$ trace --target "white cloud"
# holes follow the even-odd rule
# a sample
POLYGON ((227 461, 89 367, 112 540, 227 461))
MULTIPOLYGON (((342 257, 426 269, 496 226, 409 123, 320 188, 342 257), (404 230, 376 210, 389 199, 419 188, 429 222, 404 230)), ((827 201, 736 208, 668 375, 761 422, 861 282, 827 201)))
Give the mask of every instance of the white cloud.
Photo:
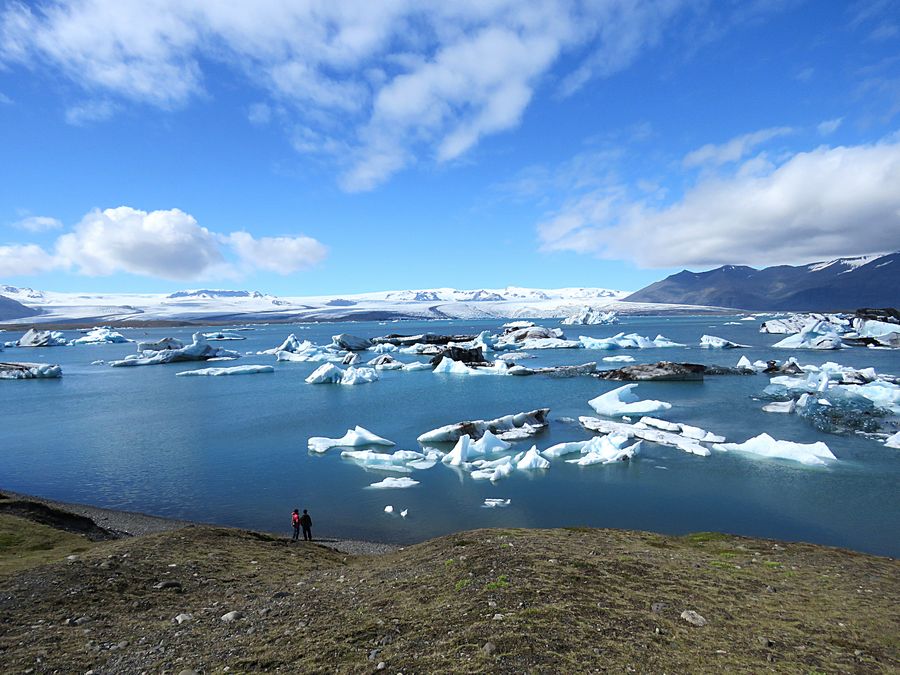
POLYGON ((617 259, 626 258, 648 267, 735 264, 788 264, 841 256, 900 250, 900 141, 894 136, 872 145, 822 147, 788 156, 779 165, 759 164, 754 157, 728 175, 706 175, 679 200, 661 207, 628 197, 626 189, 598 189, 574 199, 537 226, 543 250, 569 250, 617 259))
POLYGON ((839 128, 843 121, 843 117, 838 117, 830 120, 826 120, 818 124, 816 128, 818 133, 823 136, 829 135, 835 132, 839 128))
POLYGON ((666 26, 690 5, 682 0, 548 0, 534 4, 507 0, 444 2, 437 0, 390 0, 367 3, 350 0, 315 2, 263 0, 247 3, 176 0, 47 0, 30 5, 14 1, 0 11, 0 62, 52 68, 102 100, 73 107, 65 115, 72 124, 102 119, 114 113, 114 97, 167 109, 184 105, 193 97, 203 94, 208 63, 224 64, 267 91, 271 100, 250 109, 251 123, 265 123, 271 116, 267 106, 285 106, 291 115, 283 123, 299 151, 323 153, 342 166, 341 184, 352 190, 371 189, 423 156, 441 163, 459 158, 485 137, 517 126, 536 91, 564 51, 573 54, 576 70, 562 86, 570 94, 592 77, 605 77, 626 67, 642 52, 657 44, 666 26), (295 128, 307 130, 297 144, 295 128))
POLYGON ((59 256, 85 275, 109 275, 119 271, 168 279, 199 279, 223 267, 225 262, 215 235, 205 228, 200 226, 192 216, 177 209, 147 212, 124 206, 116 208, 90 211, 71 232, 61 236, 56 243, 59 256))
POLYGON ((51 270, 58 266, 58 261, 49 253, 39 246, 31 244, 11 245, 0 246, 0 271, 6 278, 21 275, 31 275, 43 273, 51 270))
POLYGON ((708 166, 719 166, 741 160, 757 147, 773 139, 794 133, 790 127, 773 127, 735 137, 723 144, 707 144, 687 154, 682 163, 687 167, 708 166))
POLYGON ((8 96, 2 92, 0 92, 0 104, 5 105, 11 105, 13 104, 13 100, 8 96))
POLYGON ((246 232, 235 232, 224 239, 232 247, 243 263, 253 268, 265 270, 287 275, 309 268, 323 261, 327 254, 327 248, 315 239, 306 236, 282 237, 264 237, 257 239, 246 232))
POLYGON ((264 126, 270 122, 272 115, 271 107, 265 103, 255 103, 250 106, 248 112, 248 120, 253 124, 259 126, 264 126))
POLYGON ((42 232, 50 230, 61 229, 64 224, 56 218, 44 216, 30 216, 13 223, 13 227, 33 232, 42 232))
MULTIPOLYGON (((190 280, 235 278, 259 271, 267 271, 286 275, 317 265, 327 256, 327 247, 308 236, 256 237, 243 231, 222 235, 201 226, 193 216, 178 209, 147 211, 122 206, 103 210, 96 209, 86 214, 72 230, 57 237, 53 255, 35 244, 0 246, 0 274, 35 274, 55 269, 75 269, 80 275, 99 276, 126 273, 175 280, 190 280)), ((43 217, 31 217, 16 224, 33 232, 60 226, 59 220, 43 217)))
POLYGON ((65 119, 68 124, 75 126, 82 126, 89 123, 106 121, 112 117, 118 110, 118 106, 108 100, 89 100, 67 108, 65 115, 65 119))

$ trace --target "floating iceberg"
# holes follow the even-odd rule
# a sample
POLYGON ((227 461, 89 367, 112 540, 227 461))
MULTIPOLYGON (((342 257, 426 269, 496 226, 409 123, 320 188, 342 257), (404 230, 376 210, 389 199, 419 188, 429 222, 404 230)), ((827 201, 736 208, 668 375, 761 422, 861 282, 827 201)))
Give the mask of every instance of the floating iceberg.
POLYGON ((781 402, 773 402, 765 405, 761 408, 765 412, 774 413, 791 414, 795 411, 796 403, 792 398, 792 400, 781 402))
POLYGON ((538 451, 536 446, 532 446, 516 463, 516 469, 521 470, 537 470, 550 468, 550 462, 543 458, 538 451))
POLYGON ((767 434, 763 433, 742 443, 731 443, 715 444, 712 448, 723 451, 736 451, 771 458, 787 459, 810 465, 824 465, 826 460, 837 460, 825 443, 821 442, 806 444, 776 440, 767 434))
POLYGON ((621 422, 615 422, 592 417, 579 417, 579 423, 586 429, 608 434, 620 434, 630 438, 634 437, 663 445, 675 447, 691 454, 702 456, 710 456, 710 451, 696 440, 674 433, 654 428, 644 424, 628 424, 621 422))
POLYGON ((495 482, 508 476, 515 470, 515 465, 512 456, 506 456, 495 460, 476 460, 472 463, 477 469, 471 472, 471 477, 475 480, 488 480, 495 482))
POLYGON ((420 435, 417 440, 421 443, 456 442, 461 436, 466 435, 473 439, 480 439, 488 430, 497 435, 510 430, 522 428, 528 425, 531 434, 536 433, 548 425, 546 420, 550 409, 544 408, 505 416, 491 420, 478 420, 461 422, 443 426, 420 435))
POLYGON ((343 437, 336 439, 321 437, 311 437, 308 441, 308 450, 318 453, 323 453, 334 447, 355 447, 369 445, 375 445, 392 446, 396 443, 380 437, 360 426, 356 426, 353 430, 348 430, 343 437))
POLYGON ((603 312, 595 309, 589 306, 583 306, 580 310, 561 321, 561 325, 605 325, 619 323, 616 311, 603 312))
POLYGON ((368 349, 372 346, 372 342, 368 339, 359 337, 344 333, 332 337, 332 348, 337 350, 350 351, 363 351, 368 349))
MULTIPOLYGON (((407 477, 402 477, 398 478, 392 477, 388 477, 379 482, 373 483, 368 486, 369 489, 380 489, 409 488, 419 484, 419 481, 416 481, 407 477)), ((400 514, 405 518, 406 511, 400 514)))
POLYGON ((635 333, 627 334, 621 332, 611 337, 605 338, 594 338, 586 336, 579 336, 579 340, 586 349, 606 350, 621 349, 646 349, 670 347, 684 347, 685 345, 672 341, 660 334, 653 340, 635 333))
POLYGON ((639 385, 635 384, 627 384, 603 394, 589 401, 588 404, 599 414, 610 417, 655 412, 672 408, 670 403, 654 400, 641 400, 631 391, 639 385))
POLYGON ((468 435, 462 435, 457 441, 453 449, 441 459, 442 463, 452 466, 463 466, 469 462, 469 451, 471 440, 468 435))
POLYGON ((641 441, 638 441, 627 447, 621 447, 619 440, 626 438, 620 435, 614 439, 609 436, 596 437, 588 442, 582 450, 582 457, 578 459, 566 460, 566 462, 582 466, 613 463, 632 459, 640 451, 641 441))
POLYGON ((195 333, 191 344, 179 349, 146 350, 134 355, 129 355, 124 360, 110 361, 110 366, 114 367, 155 365, 189 361, 206 361, 214 358, 229 357, 240 358, 239 353, 209 345, 201 333, 195 333))
POLYGON ((817 320, 811 320, 795 335, 790 335, 772 346, 776 348, 795 349, 809 349, 824 350, 841 349, 842 341, 834 325, 825 321, 817 320))
POLYGON ((63 334, 57 331, 39 331, 32 328, 25 333, 15 344, 20 347, 41 347, 64 346, 68 343, 63 334))
POLYGON ((137 352, 152 351, 156 351, 182 349, 185 345, 180 340, 170 337, 166 337, 154 342, 137 342, 137 352))
POLYGON ((884 444, 888 447, 900 449, 900 430, 891 436, 886 439, 884 444))
POLYGON ((424 362, 412 362, 403 365, 402 370, 410 372, 417 371, 422 371, 426 370, 431 371, 432 367, 430 363, 424 362))
POLYGON ((383 508, 384 513, 389 514, 389 515, 394 513, 394 508, 392 505, 388 505, 383 508))
POLYGON ((384 342, 386 343, 378 343, 373 346, 369 347, 369 351, 372 351, 380 354, 398 351, 399 347, 395 344, 384 342))
POLYGON ((645 416, 640 419, 634 426, 637 428, 650 427, 677 434, 688 439, 711 443, 720 443, 725 441, 724 437, 694 426, 681 423, 667 421, 645 416))
POLYGON ((308 383, 313 384, 334 383, 332 384, 352 385, 368 383, 378 380, 378 372, 371 368, 356 368, 352 366, 344 370, 331 363, 327 363, 320 366, 304 380, 308 383))
POLYGON ((511 446, 509 443, 493 434, 490 430, 484 432, 481 438, 470 444, 468 453, 472 456, 485 456, 508 450, 511 446))
POLYGON ((633 356, 629 355, 619 355, 615 356, 604 357, 601 359, 605 362, 634 362, 635 360, 633 356))
POLYGON ((279 347, 257 352, 258 355, 274 355, 280 352, 286 352, 297 353, 305 351, 310 347, 313 346, 311 342, 307 341, 300 341, 292 332, 279 347))
POLYGON ((709 335, 703 335, 700 340, 700 347, 703 348, 723 349, 742 348, 746 348, 749 346, 729 341, 723 338, 709 335))
POLYGON ((218 332, 204 333, 205 338, 210 341, 228 341, 245 340, 246 337, 232 333, 228 333, 217 331, 218 332))
POLYGON ((0 379, 49 379, 60 378, 62 375, 62 371, 59 365, 53 364, 29 363, 0 363, 0 379))
POLYGON ((494 362, 492 366, 488 367, 472 367, 468 366, 462 362, 453 360, 445 356, 437 363, 432 372, 439 373, 461 375, 505 375, 509 374, 509 366, 505 361, 499 360, 494 362))
POLYGON ((485 498, 482 507, 485 508, 505 508, 511 504, 511 499, 493 498, 485 498))
POLYGON ((87 332, 83 337, 72 340, 72 344, 93 344, 116 343, 125 343, 132 342, 119 333, 108 328, 102 327, 96 327, 87 332))
POLYGON ((217 376, 240 375, 270 373, 274 373, 274 367, 269 365, 243 365, 243 366, 212 368, 207 368, 183 371, 175 374, 180 377, 187 376, 217 376))

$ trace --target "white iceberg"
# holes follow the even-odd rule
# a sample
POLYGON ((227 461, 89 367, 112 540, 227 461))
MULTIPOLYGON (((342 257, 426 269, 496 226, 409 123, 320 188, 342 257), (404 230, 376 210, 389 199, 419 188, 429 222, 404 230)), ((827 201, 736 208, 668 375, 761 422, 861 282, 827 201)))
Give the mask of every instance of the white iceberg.
POLYGON ((579 310, 561 321, 561 325, 605 325, 619 323, 616 311, 603 312, 586 305, 579 310))
POLYGON ((156 365, 189 361, 205 361, 215 358, 228 357, 239 358, 240 354, 233 351, 211 346, 200 333, 195 333, 191 344, 178 349, 146 350, 134 355, 129 355, 124 359, 110 362, 110 366, 116 367, 156 365))
POLYGON ((216 332, 204 333, 205 338, 210 341, 230 341, 245 340, 246 337, 232 333, 228 333, 217 331, 216 332))
POLYGON ((617 440, 611 440, 609 435, 592 439, 584 448, 582 457, 578 459, 566 460, 566 462, 582 466, 613 463, 632 459, 640 451, 641 441, 638 441, 627 447, 620 447, 617 440))
POLYGON ((60 366, 55 364, 31 363, 0 363, 0 379, 16 380, 25 379, 53 379, 62 377, 62 370, 60 366))
POLYGON ((550 462, 542 457, 538 451, 536 446, 532 446, 516 463, 516 469, 521 470, 537 470, 550 468, 550 462))
POLYGON ((594 338, 580 335, 579 340, 586 349, 606 350, 623 349, 646 349, 670 347, 684 347, 685 345, 672 341, 660 334, 653 340, 635 333, 626 334, 621 332, 611 337, 605 338, 594 338))
POLYGON ((732 443, 714 444, 713 448, 722 451, 736 451, 771 458, 787 459, 810 465, 824 465, 826 460, 837 460, 825 443, 821 442, 806 444, 777 440, 767 434, 763 433, 742 443, 732 443))
POLYGON ((615 356, 604 357, 601 359, 605 362, 634 362, 635 358, 630 355, 617 355, 615 356))
POLYGON ((495 460, 477 460, 472 463, 477 469, 471 472, 471 477, 476 480, 488 480, 495 482, 504 478, 511 474, 515 468, 513 457, 508 455, 495 460))
POLYGON ((409 508, 405 509, 400 512, 400 516, 403 518, 406 518, 409 512, 409 508))
POLYGON ((175 338, 170 337, 166 337, 156 341, 138 342, 136 346, 138 352, 149 351, 157 351, 182 349, 184 346, 183 342, 175 338))
POLYGON ((511 504, 511 499, 493 498, 485 498, 482 507, 485 508, 505 508, 511 504))
POLYGON ((106 327, 95 327, 88 332, 83 336, 72 341, 72 344, 95 344, 118 343, 123 343, 132 342, 121 334, 106 327))
POLYGON ((33 328, 25 333, 14 345, 21 347, 41 347, 64 346, 68 343, 63 334, 57 331, 40 331, 33 328))
POLYGON ((484 432, 481 438, 470 444, 468 453, 472 456, 485 456, 508 450, 511 446, 509 443, 493 434, 490 430, 484 432))
POLYGON ((243 366, 212 368, 207 368, 183 371, 175 374, 181 377, 188 376, 218 376, 241 375, 268 373, 274 373, 274 367, 270 365, 243 365, 243 366))
POLYGON ((820 320, 811 320, 796 335, 790 335, 773 345, 774 348, 829 350, 842 348, 842 340, 833 324, 820 320))
POLYGON ((389 514, 393 514, 394 512, 394 508, 392 505, 388 505, 383 508, 384 513, 389 514))
POLYGON ((402 370, 410 372, 417 371, 424 371, 426 370, 431 371, 432 367, 430 363, 424 362, 418 362, 414 361, 403 365, 402 370))
POLYGON ((352 385, 368 383, 378 380, 378 372, 371 368, 356 368, 351 366, 344 370, 331 363, 326 363, 316 369, 306 378, 306 382, 312 384, 318 384, 329 383, 345 385, 352 385))
POLYGON ((794 412, 796 407, 796 401, 792 399, 791 400, 782 402, 773 402, 765 405, 761 408, 765 412, 773 413, 790 414, 794 412))
POLYGON ((443 426, 420 435, 417 440, 421 443, 455 442, 464 434, 474 439, 480 439, 487 430, 499 436, 504 432, 516 429, 522 429, 533 434, 546 427, 546 419, 550 408, 543 408, 501 417, 491 420, 478 420, 461 422, 443 426), (523 429, 527 425, 528 429, 523 429))
POLYGON ((323 453, 334 447, 355 447, 369 445, 395 446, 395 442, 382 438, 360 426, 356 426, 353 430, 348 430, 343 437, 336 439, 321 437, 311 437, 308 441, 308 450, 318 453, 323 453))
POLYGON ((721 349, 746 348, 749 346, 730 341, 720 337, 708 335, 702 335, 700 341, 700 347, 703 348, 721 349))
POLYGON ((452 466, 463 466, 469 462, 469 449, 471 441, 469 435, 463 435, 457 441, 454 448, 441 459, 442 463, 452 466))
POLYGON ((599 414, 611 417, 626 415, 649 413, 668 409, 672 407, 670 403, 656 400, 640 400, 632 391, 639 385, 630 383, 605 393, 589 401, 588 404, 599 414))
MULTIPOLYGON (((402 477, 398 478, 392 477, 388 477, 380 481, 369 485, 368 488, 373 489, 390 489, 409 488, 419 484, 419 481, 416 481, 407 477, 402 477)), ((401 515, 405 517, 406 513, 405 510, 401 515)))
POLYGON ((709 449, 701 445, 699 441, 674 433, 653 428, 644 424, 629 424, 621 422, 617 422, 591 417, 579 417, 579 423, 586 429, 607 434, 621 434, 629 438, 633 437, 664 445, 675 447, 688 453, 700 456, 707 456, 711 454, 709 449))
POLYGON ((885 440, 884 444, 888 447, 900 449, 900 430, 885 440))

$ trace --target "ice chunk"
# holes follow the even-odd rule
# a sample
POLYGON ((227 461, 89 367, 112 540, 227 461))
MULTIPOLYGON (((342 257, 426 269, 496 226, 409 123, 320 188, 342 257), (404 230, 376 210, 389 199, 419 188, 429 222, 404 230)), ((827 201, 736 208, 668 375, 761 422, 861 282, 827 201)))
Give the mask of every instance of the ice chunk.
POLYGON ((169 349, 173 350, 178 349, 182 349, 184 346, 183 342, 175 338, 170 337, 166 337, 157 341, 151 342, 138 342, 136 346, 139 352, 148 351, 160 351, 169 349))
POLYGON ((700 340, 700 347, 703 348, 726 349, 737 348, 745 348, 749 346, 729 341, 723 338, 709 335, 703 335, 700 340))
POLYGON ((442 463, 452 466, 463 466, 469 462, 469 449, 471 440, 468 435, 463 435, 458 440, 451 452, 450 452, 441 459, 442 463))
POLYGON ((62 370, 60 366, 55 364, 31 363, 0 363, 0 379, 50 379, 62 377, 62 370))
POLYGON ((392 505, 388 505, 383 508, 384 513, 389 514, 393 514, 394 512, 394 508, 392 505))
POLYGON ((402 370, 411 372, 416 371, 432 370, 431 364, 426 362, 412 362, 403 365, 402 370))
POLYGON ((885 446, 900 449, 900 430, 885 440, 885 446))
POLYGON ((490 430, 486 430, 481 438, 469 445, 469 454, 472 456, 485 456, 507 450, 511 447, 510 443, 495 436, 490 430))
POLYGON ((796 403, 792 398, 791 400, 782 402, 773 402, 765 405, 761 408, 764 412, 790 414, 795 411, 796 403))
POLYGON ((308 441, 308 449, 314 452, 322 453, 333 447, 355 447, 369 445, 377 445, 392 446, 396 444, 391 441, 380 437, 360 426, 356 426, 353 430, 348 430, 343 437, 336 439, 321 437, 311 437, 308 441))
POLYGON ((205 338, 210 341, 228 341, 245 340, 246 337, 232 333, 227 333, 218 331, 216 332, 204 333, 205 338))
POLYGON ((837 460, 825 443, 821 442, 806 444, 777 440, 767 434, 763 433, 742 443, 726 443, 713 445, 714 449, 725 451, 736 451, 771 458, 778 458, 791 460, 810 465, 824 465, 826 460, 837 460))
POLYGON ((635 360, 633 356, 629 355, 619 355, 615 356, 603 357, 602 360, 606 362, 634 362, 635 360))
POLYGON ((292 332, 280 346, 270 349, 258 352, 259 355, 275 355, 280 352, 299 353, 304 352, 315 346, 307 340, 301 341, 292 332))
POLYGON ((737 368, 741 368, 753 370, 755 369, 753 363, 745 356, 741 356, 736 365, 737 368))
POLYGON ((83 337, 72 340, 72 344, 94 344, 117 343, 126 343, 130 341, 121 334, 106 327, 96 327, 87 332, 83 337))
POLYGON ((524 427, 527 423, 531 434, 536 433, 545 427, 549 408, 543 408, 512 415, 508 415, 491 420, 475 420, 446 425, 422 434, 416 439, 421 443, 455 442, 464 434, 473 439, 480 439, 487 430, 497 435, 509 430, 524 427))
POLYGON ((240 375, 271 373, 275 372, 273 366, 267 365, 243 365, 243 366, 212 368, 207 368, 183 371, 175 374, 177 376, 217 376, 240 375))
POLYGON ((334 349, 348 351, 362 351, 366 350, 372 346, 372 342, 368 339, 355 336, 344 333, 332 337, 332 346, 334 349))
POLYGON ((485 498, 482 507, 485 508, 505 508, 511 504, 511 499, 493 498, 485 498))
POLYGON ((672 341, 660 334, 653 340, 635 333, 627 334, 621 332, 609 338, 594 338, 580 335, 579 340, 584 347, 588 349, 610 350, 615 349, 646 349, 668 347, 681 347, 686 346, 672 341))
POLYGON ((577 453, 581 453, 584 447, 591 443, 592 439, 587 440, 559 443, 544 450, 541 454, 548 459, 553 459, 577 453))
POLYGON ((644 416, 639 420, 639 424, 642 424, 667 431, 678 433, 680 430, 680 424, 651 417, 644 416))
POLYGON ((559 322, 563 325, 605 325, 619 323, 616 311, 603 312, 589 306, 585 305, 578 311, 559 322))
POLYGON ((842 341, 834 325, 824 321, 812 319, 795 335, 790 335, 773 345, 775 348, 825 350, 838 349, 842 347, 842 341))
POLYGON ((512 456, 506 456, 495 460, 476 460, 473 464, 479 468, 471 473, 471 477, 476 480, 488 480, 495 482, 508 476, 515 468, 512 456))
POLYGON ((632 459, 634 455, 639 453, 641 440, 626 447, 621 447, 607 436, 593 438, 584 448, 582 457, 578 459, 566 460, 566 462, 582 466, 605 464, 632 459))
POLYGON ((401 511, 400 514, 402 518, 406 518, 409 512, 409 510, 408 508, 401 511))
POLYGON ((586 429, 608 434, 619 433, 629 438, 634 437, 653 442, 678 448, 686 452, 700 456, 710 456, 710 451, 699 443, 696 439, 691 439, 678 434, 651 428, 644 425, 617 422, 591 417, 579 417, 579 423, 586 429))
POLYGON ((350 366, 345 371, 330 362, 319 367, 308 376, 305 381, 311 384, 333 383, 345 385, 352 385, 368 383, 378 380, 378 372, 371 368, 357 368, 350 366))
POLYGON ((627 384, 605 393, 587 402, 597 413, 611 417, 633 414, 638 414, 661 411, 672 408, 670 403, 654 400, 639 400, 632 390, 636 388, 637 384, 627 384))
MULTIPOLYGON (((373 483, 368 486, 371 489, 384 489, 405 488, 409 488, 419 484, 419 481, 416 481, 407 477, 402 477, 398 478, 392 477, 387 477, 381 481, 373 483)), ((405 516, 405 510, 401 515, 405 516)))
POLYGON ((397 345, 390 343, 379 343, 369 348, 370 351, 381 354, 397 351, 399 349, 397 345))
POLYGON ((367 362, 367 365, 371 366, 379 370, 398 370, 403 368, 404 364, 388 354, 383 354, 374 358, 367 362))
POLYGON ((112 367, 155 365, 189 361, 203 361, 223 357, 240 357, 239 353, 209 345, 201 333, 195 333, 191 344, 178 349, 165 349, 156 351, 150 350, 143 351, 136 355, 131 355, 122 360, 109 362, 112 367))
POLYGON ((33 328, 25 333, 15 344, 20 347, 41 347, 64 346, 67 344, 65 337, 61 332, 55 331, 40 331, 33 328))
POLYGON ((529 470, 546 469, 550 468, 550 462, 543 458, 538 451, 536 446, 532 446, 516 464, 516 468, 519 470, 529 470))

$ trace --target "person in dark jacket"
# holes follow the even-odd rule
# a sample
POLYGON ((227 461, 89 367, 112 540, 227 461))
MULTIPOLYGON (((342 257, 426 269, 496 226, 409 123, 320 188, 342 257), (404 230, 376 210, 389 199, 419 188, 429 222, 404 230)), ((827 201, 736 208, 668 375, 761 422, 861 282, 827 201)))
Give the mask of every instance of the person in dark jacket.
POLYGON ((293 531, 293 535, 292 540, 295 541, 299 540, 299 535, 301 520, 298 509, 294 509, 291 516, 291 520, 293 531))
POLYGON ((304 541, 312 541, 311 528, 312 524, 312 520, 308 513, 306 509, 303 510, 303 515, 300 517, 299 522, 302 527, 303 531, 303 535, 304 541))

